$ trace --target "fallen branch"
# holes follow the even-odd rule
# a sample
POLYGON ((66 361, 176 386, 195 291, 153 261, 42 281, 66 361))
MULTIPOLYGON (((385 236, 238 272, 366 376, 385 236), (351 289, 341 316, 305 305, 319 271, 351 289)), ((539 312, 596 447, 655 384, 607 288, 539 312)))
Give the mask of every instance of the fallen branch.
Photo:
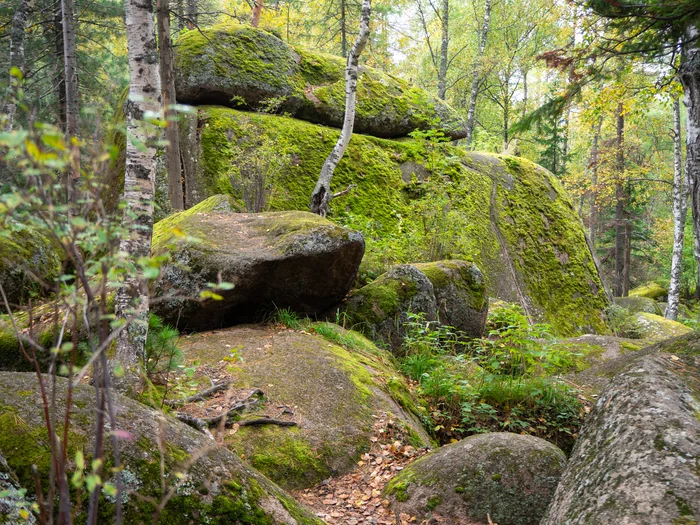
POLYGON ((295 426, 298 424, 293 421, 288 421, 280 420, 269 418, 260 418, 258 419, 232 422, 232 425, 237 423, 240 427, 247 426, 259 426, 271 424, 286 427, 295 426))
POLYGON ((177 419, 190 426, 206 434, 209 428, 218 424, 225 419, 227 428, 231 426, 236 422, 232 420, 229 421, 230 416, 234 416, 236 412, 240 412, 255 405, 259 400, 260 397, 264 396, 264 392, 260 389, 256 388, 243 400, 237 403, 226 412, 217 416, 209 418, 198 418, 186 413, 178 412, 176 415, 177 419))
POLYGON ((358 185, 356 184, 350 184, 346 189, 336 193, 332 194, 330 200, 332 200, 348 193, 358 185))
POLYGON ((224 382, 216 385, 202 392, 188 397, 184 399, 171 400, 167 400, 163 403, 168 406, 180 406, 191 403, 201 401, 208 398, 217 393, 228 388, 231 384, 231 382, 224 382))

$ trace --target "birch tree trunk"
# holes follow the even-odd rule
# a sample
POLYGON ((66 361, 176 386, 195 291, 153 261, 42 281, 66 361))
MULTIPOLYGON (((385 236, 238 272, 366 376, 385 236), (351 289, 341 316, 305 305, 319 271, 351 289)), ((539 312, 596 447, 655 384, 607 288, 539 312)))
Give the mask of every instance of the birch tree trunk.
POLYGON ((591 172, 591 190, 589 214, 589 237, 591 245, 595 247, 597 223, 597 195, 598 173, 598 165, 599 143, 603 119, 600 116, 594 134, 590 160, 591 172))
POLYGON ((63 51, 65 75, 66 127, 65 131, 66 141, 70 148, 71 169, 70 178, 66 180, 66 186, 70 201, 74 199, 74 191, 73 186, 80 176, 80 150, 78 142, 78 125, 79 111, 77 65, 75 22, 73 7, 73 0, 61 0, 63 32, 63 51))
MULTIPOLYGON (((156 165, 156 150, 153 139, 143 121, 146 113, 158 113, 161 109, 160 99, 161 91, 152 3, 138 0, 126 0, 126 23, 130 79, 129 98, 125 105, 127 128, 126 163, 124 182, 124 200, 126 204, 122 224, 130 234, 120 242, 120 251, 127 252, 133 261, 150 255, 153 220, 153 207, 156 165)), ((118 319, 131 319, 130 325, 120 333, 117 341, 116 360, 124 368, 124 376, 113 378, 119 390, 132 391, 139 386, 148 328, 149 300, 147 281, 132 272, 125 280, 123 287, 118 290, 115 302, 115 308, 118 319)))
POLYGON ((467 118, 467 127, 465 141, 467 149, 471 145, 475 123, 475 112, 481 75, 481 63, 485 54, 487 40, 490 24, 491 4, 491 0, 485 0, 485 6, 484 17, 480 37, 478 53, 473 65, 471 90, 467 118))
POLYGON ((445 101, 446 89, 446 81, 448 62, 449 36, 449 0, 442 0, 441 27, 442 32, 441 37, 440 61, 438 75, 438 98, 445 101))
POLYGON ((333 197, 330 191, 331 182, 335 168, 343 156, 353 133, 356 104, 356 88, 358 76, 358 64, 359 58, 365 47, 369 38, 370 0, 363 0, 361 13, 360 30, 358 37, 353 46, 348 57, 345 71, 346 93, 345 116, 343 126, 338 141, 324 163, 316 185, 312 194, 310 208, 311 212, 319 214, 324 218, 327 214, 329 203, 333 197))
POLYGON ((681 139, 680 106, 679 99, 675 98, 673 103, 674 121, 673 127, 674 147, 674 167, 673 200, 674 238, 672 257, 671 273, 667 307, 664 316, 669 319, 677 320, 680 293, 682 266, 682 256, 684 237, 684 230, 687 208, 687 190, 682 171, 681 139))
POLYGON ((251 27, 258 27, 263 7, 264 3, 264 0, 254 0, 254 4, 251 17, 251 27))
MULTIPOLYGON (((25 52, 24 45, 26 24, 27 24, 29 5, 27 0, 21 0, 13 17, 10 35, 10 58, 9 62, 11 74, 15 67, 23 76, 25 72, 25 52)), ((16 111, 16 104, 13 94, 7 100, 3 108, 7 118, 5 125, 5 132, 13 131, 14 118, 16 111)), ((8 85, 13 85, 12 78, 8 85)))
POLYGON ((696 289, 696 296, 700 295, 700 39, 700 27, 691 24, 687 31, 686 39, 689 43, 684 46, 681 55, 681 64, 679 74, 684 91, 684 100, 687 110, 686 141, 687 154, 686 159, 686 176, 688 181, 691 198, 691 209, 693 222, 694 244, 694 253, 698 266, 698 281, 696 289))
POLYGON ((162 83, 162 103, 167 123, 165 130, 165 137, 168 144, 166 148, 166 168, 168 176, 169 200, 172 210, 179 211, 184 209, 179 128, 176 112, 172 110, 171 106, 176 103, 172 46, 170 34, 169 0, 156 0, 159 53, 159 70, 162 83))

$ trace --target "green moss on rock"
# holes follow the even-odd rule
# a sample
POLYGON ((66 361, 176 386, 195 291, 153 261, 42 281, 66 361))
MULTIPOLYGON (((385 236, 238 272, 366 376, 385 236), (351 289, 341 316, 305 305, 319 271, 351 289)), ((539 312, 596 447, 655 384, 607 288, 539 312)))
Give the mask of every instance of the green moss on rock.
POLYGON ((643 285, 637 287, 629 291, 629 297, 643 297, 655 300, 661 300, 668 295, 668 291, 663 288, 662 286, 655 282, 650 282, 643 285))

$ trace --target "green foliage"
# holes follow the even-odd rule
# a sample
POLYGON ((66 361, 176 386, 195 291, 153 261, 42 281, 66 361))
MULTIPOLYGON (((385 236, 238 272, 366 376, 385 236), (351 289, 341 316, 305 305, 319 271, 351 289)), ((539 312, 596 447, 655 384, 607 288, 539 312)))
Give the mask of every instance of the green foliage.
POLYGON ((302 321, 299 317, 297 313, 290 308, 285 308, 279 309, 279 308, 275 310, 273 317, 273 321, 294 330, 298 330, 302 328, 302 321))
POLYGON ((410 314, 406 328, 405 356, 400 361, 401 370, 418 384, 418 392, 430 405, 431 423, 440 441, 447 442, 475 433, 495 431, 526 432, 549 440, 566 450, 570 450, 583 417, 582 405, 575 391, 551 375, 578 369, 584 356, 552 341, 546 325, 529 326, 521 307, 505 306, 496 310, 489 319, 490 337, 464 343, 452 329, 424 321, 420 315, 410 314))
POLYGON ((162 319, 154 314, 150 314, 149 319, 149 326, 145 349, 145 357, 144 370, 148 378, 152 381, 161 376, 166 375, 180 367, 183 359, 182 354, 178 347, 179 332, 171 326, 164 324, 162 319))

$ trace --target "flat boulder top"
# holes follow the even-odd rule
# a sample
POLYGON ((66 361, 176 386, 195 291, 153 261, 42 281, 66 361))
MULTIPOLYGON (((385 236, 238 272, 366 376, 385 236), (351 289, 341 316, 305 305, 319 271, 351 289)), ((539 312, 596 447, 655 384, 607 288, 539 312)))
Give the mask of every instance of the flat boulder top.
MULTIPOLYGON (((243 427, 226 438, 228 446, 243 456, 254 466, 285 488, 302 488, 311 486, 332 475, 343 474, 353 469, 361 454, 369 448, 376 415, 385 414, 414 439, 417 446, 430 445, 430 439, 416 417, 417 409, 402 377, 392 366, 389 355, 358 334, 329 323, 315 323, 305 330, 291 330, 278 325, 248 325, 186 336, 181 339, 180 347, 186 360, 197 365, 196 378, 217 377, 217 381, 231 377, 237 388, 262 388, 267 402, 257 411, 273 417, 282 417, 298 423, 296 427, 243 427), (230 355, 233 351, 241 359, 232 363, 236 371, 230 372, 230 355)), ((243 417, 255 418, 260 414, 253 413, 243 417)))
MULTIPOLYGON (((177 525, 188 525, 194 522, 205 523, 286 524, 322 524, 310 512, 259 473, 241 462, 237 456, 195 430, 136 401, 121 396, 114 398, 117 415, 117 428, 132 434, 133 440, 119 440, 125 490, 159 501, 162 495, 160 468, 162 454, 167 473, 166 490, 176 483, 175 472, 184 471, 185 477, 166 506, 161 517, 162 522, 177 525), (188 470, 183 467, 189 459, 199 456, 188 470)), ((17 475, 22 486, 30 489, 35 486, 31 465, 37 465, 40 477, 46 487, 51 463, 51 454, 45 428, 43 409, 36 376, 30 373, 0 372, 0 451, 5 457, 9 466, 17 475)), ((79 385, 73 392, 67 456, 69 460, 67 467, 69 478, 75 469, 73 459, 78 450, 84 451, 89 466, 95 438, 95 389, 86 385, 79 385)), ((130 494, 124 494, 126 523, 147 523, 151 521, 154 509, 151 502, 130 494)), ((100 504, 99 523, 108 523, 113 519, 114 505, 106 498, 100 504)), ((57 412, 63 415, 66 399, 66 379, 58 378, 57 412)), ((105 461, 114 462, 109 438, 105 461)))
MULTIPOLYGON (((180 37, 175 48, 175 80, 179 102, 197 105, 218 104, 230 107, 269 112, 270 107, 307 121, 342 128, 345 98, 344 58, 291 46, 269 32, 248 26, 226 23, 201 30, 185 32, 180 37)), ((387 138, 404 136, 417 129, 438 129, 453 139, 464 138, 465 122, 449 105, 401 79, 369 67, 361 66, 357 88, 358 98, 354 131, 387 138)))

